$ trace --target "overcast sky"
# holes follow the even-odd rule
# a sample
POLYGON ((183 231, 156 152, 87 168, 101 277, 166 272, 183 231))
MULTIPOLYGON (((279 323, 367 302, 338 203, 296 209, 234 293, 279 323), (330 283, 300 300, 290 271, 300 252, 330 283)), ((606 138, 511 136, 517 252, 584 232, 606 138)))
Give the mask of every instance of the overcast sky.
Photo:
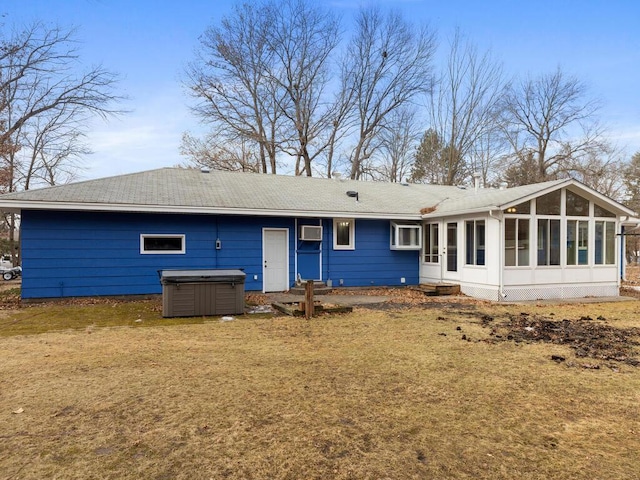
MULTIPOLYGON (((234 2, 229 0, 192 1, 130 0, 0 0, 0 14, 4 15, 4 28, 40 20, 65 27, 78 26, 83 61, 88 65, 101 63, 108 69, 120 74, 122 92, 131 99, 122 106, 132 112, 104 123, 96 123, 89 133, 88 139, 94 154, 86 158, 84 178, 94 178, 175 165, 184 162, 178 151, 182 133, 188 131, 199 132, 201 128, 188 109, 189 100, 185 95, 180 82, 185 63, 192 59, 199 37, 209 25, 217 24, 223 16, 228 15, 234 2)), ((400 9, 410 20, 430 23, 442 41, 457 27, 482 49, 490 49, 509 75, 536 75, 553 72, 559 65, 564 72, 576 76, 589 86, 592 95, 602 100, 601 120, 606 124, 613 139, 631 155, 640 149, 640 0, 540 0, 533 2, 514 0, 381 0, 378 4, 400 9)), ((360 2, 345 0, 322 0, 319 2, 340 14, 347 27, 360 2)))

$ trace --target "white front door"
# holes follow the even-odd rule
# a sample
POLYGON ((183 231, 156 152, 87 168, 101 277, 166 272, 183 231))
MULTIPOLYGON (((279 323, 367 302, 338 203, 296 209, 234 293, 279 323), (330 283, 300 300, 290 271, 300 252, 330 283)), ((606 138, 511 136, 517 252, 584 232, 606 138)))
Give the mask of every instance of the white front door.
POLYGON ((263 288, 264 292, 280 292, 289 290, 289 275, 288 246, 288 229, 263 229, 263 288))

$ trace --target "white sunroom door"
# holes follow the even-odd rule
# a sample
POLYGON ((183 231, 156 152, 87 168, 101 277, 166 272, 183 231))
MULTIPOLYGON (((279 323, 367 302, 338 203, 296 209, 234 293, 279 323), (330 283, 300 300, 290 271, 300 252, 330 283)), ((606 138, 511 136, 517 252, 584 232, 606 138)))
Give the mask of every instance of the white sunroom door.
POLYGON ((263 277, 264 281, 263 288, 265 292, 280 292, 289 290, 288 265, 288 230, 284 229, 263 229, 263 277))

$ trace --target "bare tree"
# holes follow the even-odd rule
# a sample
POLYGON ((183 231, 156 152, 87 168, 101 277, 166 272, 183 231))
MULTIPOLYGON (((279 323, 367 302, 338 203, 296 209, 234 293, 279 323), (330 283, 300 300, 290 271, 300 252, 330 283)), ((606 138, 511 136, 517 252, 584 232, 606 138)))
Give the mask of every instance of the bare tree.
POLYGON ((503 125, 505 134, 510 143, 515 168, 521 159, 530 159, 535 165, 534 175, 527 178, 527 184, 546 180, 561 174, 570 162, 580 161, 582 157, 595 149, 599 149, 603 139, 603 131, 594 119, 600 107, 597 101, 588 97, 586 86, 574 77, 567 76, 558 68, 554 73, 527 79, 512 86, 505 95, 503 125))
POLYGON ((623 198, 625 187, 625 172, 627 168, 627 163, 622 157, 622 152, 607 142, 602 141, 599 149, 590 149, 585 155, 581 156, 580 161, 574 161, 567 165, 567 174, 602 194, 619 201, 623 198))
POLYGON ((330 63, 331 56, 340 39, 338 20, 331 12, 304 0, 287 0, 280 2, 266 0, 258 4, 246 4, 236 7, 232 15, 224 19, 219 27, 209 28, 201 40, 202 46, 198 60, 192 63, 187 72, 191 91, 199 101, 194 110, 207 123, 211 124, 221 141, 241 142, 245 147, 250 140, 259 148, 264 172, 276 173, 279 153, 287 154, 295 159, 295 174, 312 175, 312 163, 321 155, 331 155, 337 133, 329 134, 336 122, 342 122, 341 104, 332 101, 327 92, 327 85, 331 78, 330 63))
POLYGON ((46 112, 22 125, 14 134, 15 140, 19 146, 19 150, 14 149, 4 157, 13 168, 13 180, 16 186, 27 191, 33 186, 67 183, 77 178, 82 168, 82 162, 84 157, 92 153, 84 141, 85 136, 84 125, 88 118, 74 106, 46 112))
MULTIPOLYGON (((277 161, 287 155, 294 159, 296 174, 312 175, 314 171, 330 177, 348 152, 350 176, 360 178, 365 165, 382 143, 381 133, 386 127, 386 117, 395 110, 416 100, 417 96, 428 91, 431 84, 431 63, 434 41, 433 36, 424 29, 416 31, 395 12, 385 16, 377 9, 362 10, 357 19, 357 30, 341 65, 339 79, 333 68, 335 51, 340 39, 339 21, 331 12, 307 0, 263 0, 258 4, 244 4, 238 7, 216 27, 209 28, 202 38, 199 56, 187 69, 188 85, 198 103, 193 109, 219 136, 218 142, 252 142, 259 150, 264 172, 276 173, 277 161), (346 141, 356 141, 352 149, 346 147, 346 141)), ((192 151, 186 144, 184 152, 192 151)))
POLYGON ((189 158, 189 164, 201 168, 207 168, 216 170, 237 171, 260 173, 262 169, 260 160, 251 144, 245 139, 240 138, 235 142, 220 142, 217 134, 211 133, 207 135, 202 139, 197 138, 187 133, 183 134, 180 150, 181 154, 189 158))
POLYGON ((98 65, 78 74, 79 54, 74 38, 75 29, 64 30, 58 27, 48 27, 41 23, 36 23, 24 29, 17 30, 8 38, 0 38, 0 115, 4 127, 0 133, 0 145, 5 146, 2 158, 9 172, 7 191, 14 191, 20 188, 27 188, 36 179, 51 184, 60 175, 64 177, 78 167, 77 160, 88 151, 81 141, 89 118, 96 115, 103 118, 122 112, 111 106, 124 98, 114 93, 117 82, 117 76, 98 65))
POLYGON ((196 59, 187 68, 187 86, 198 103, 193 107, 193 111, 206 123, 211 124, 220 137, 220 141, 241 139, 253 143, 258 151, 262 172, 275 174, 277 170, 277 157, 281 143, 282 113, 280 106, 287 100, 278 86, 277 79, 272 77, 274 53, 268 38, 276 18, 275 6, 271 4, 250 4, 246 3, 235 7, 232 14, 224 18, 219 27, 209 27, 200 39, 201 46, 196 59))
MULTIPOLYGON (((0 132, 7 132, 7 103, 5 95, 0 95, 0 132)), ((0 193, 7 193, 7 186, 10 185, 10 172, 5 163, 0 169, 0 193)), ((4 158, 8 155, 10 155, 15 148, 10 142, 10 137, 3 136, 2 134, 0 142, 0 158, 4 158)), ((0 43, 0 48, 3 48, 2 43, 0 43)))
MULTIPOLYGON (((316 159, 316 166, 324 167, 324 173, 327 178, 331 178, 334 173, 344 166, 348 165, 348 160, 341 150, 343 140, 348 136, 350 128, 349 121, 354 105, 354 91, 349 83, 347 75, 341 74, 339 79, 341 83, 334 95, 332 106, 329 113, 326 128, 322 133, 323 138, 325 138, 326 148, 321 156, 316 159)), ((343 73, 349 62, 341 61, 341 68, 343 73)))
POLYGON ((336 17, 327 11, 304 0, 285 0, 274 7, 275 17, 267 38, 275 60, 270 74, 282 91, 280 109, 287 122, 285 128, 292 132, 284 138, 292 140, 286 142, 286 150, 295 157, 295 174, 312 175, 312 161, 321 154, 331 143, 321 135, 339 117, 334 113, 337 107, 330 104, 325 96, 326 89, 330 79, 329 62, 331 55, 339 41, 339 23, 336 17))
POLYGON ((491 129, 477 139, 472 148, 467 154, 467 171, 476 172, 480 174, 480 180, 483 187, 494 186, 502 181, 500 177, 503 171, 499 166, 508 164, 508 144, 498 127, 495 130, 491 129))
POLYGON ((384 128, 386 118, 395 110, 416 100, 418 96, 429 92, 432 85, 432 60, 435 43, 434 35, 425 28, 416 31, 397 11, 384 15, 379 8, 372 7, 360 11, 356 21, 355 33, 350 42, 346 59, 348 64, 344 71, 346 78, 343 84, 353 90, 354 110, 351 120, 355 133, 355 146, 350 157, 351 170, 350 177, 356 179, 361 177, 363 165, 381 145, 380 131, 384 128))
POLYGON ((482 54, 457 31, 448 43, 447 61, 445 67, 440 74, 430 97, 430 126, 448 147, 449 156, 442 159, 447 170, 443 183, 449 185, 459 183, 473 172, 479 165, 472 158, 478 159, 477 154, 490 148, 489 142, 497 140, 498 105, 505 88, 501 65, 494 61, 489 52, 482 54))
POLYGON ((417 125, 416 110, 408 106, 394 110, 388 117, 385 128, 381 130, 380 160, 375 162, 377 173, 373 178, 377 180, 395 182, 402 182, 408 178, 414 159, 415 148, 420 136, 417 125))
MULTIPOLYGON (((80 158, 89 152, 82 140, 89 119, 94 116, 104 118, 120 112, 112 106, 124 98, 115 93, 117 76, 98 65, 81 71, 77 46, 74 38, 75 30, 47 26, 42 23, 35 23, 25 28, 15 30, 7 38, 0 32, 0 152, 3 190, 8 192, 29 188, 34 183, 54 184, 72 179, 78 171, 80 158)), ((15 214, 8 217, 10 243, 14 242, 16 223, 15 214)))

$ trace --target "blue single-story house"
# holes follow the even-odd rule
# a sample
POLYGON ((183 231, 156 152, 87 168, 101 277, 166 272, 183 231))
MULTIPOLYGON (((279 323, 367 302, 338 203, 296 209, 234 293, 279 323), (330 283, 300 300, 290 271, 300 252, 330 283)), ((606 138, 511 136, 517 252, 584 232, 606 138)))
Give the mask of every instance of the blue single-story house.
POLYGON ((490 300, 582 297, 618 294, 624 260, 622 228, 635 223, 633 211, 574 180, 561 180, 507 189, 389 183, 170 168, 148 171, 16 193, 0 195, 0 210, 21 213, 22 295, 24 299, 149 294, 161 293, 158 271, 169 269, 241 269, 246 273, 245 290, 263 292, 288 291, 299 279, 323 281, 335 287, 399 286, 433 282, 458 283, 465 294, 490 300))

